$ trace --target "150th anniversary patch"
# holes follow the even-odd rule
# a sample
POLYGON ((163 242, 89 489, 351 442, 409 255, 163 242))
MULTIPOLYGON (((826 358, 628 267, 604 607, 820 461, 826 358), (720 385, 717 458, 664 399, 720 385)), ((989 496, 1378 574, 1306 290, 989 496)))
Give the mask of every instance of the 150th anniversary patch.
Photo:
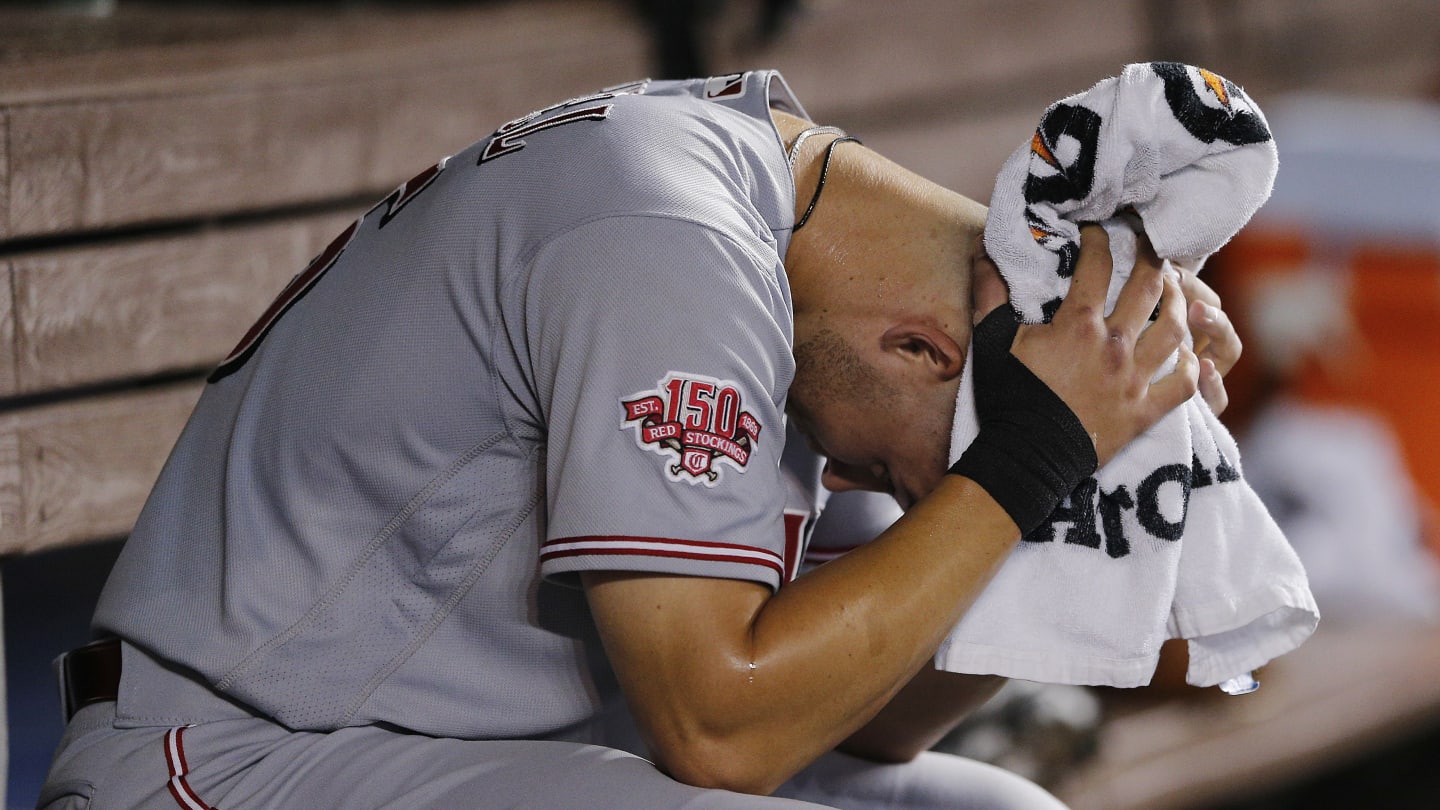
POLYGON ((722 465, 728 465, 743 474, 762 431, 759 421, 744 406, 736 383, 699 375, 669 372, 653 390, 642 391, 621 399, 623 429, 633 429, 637 446, 665 457, 664 471, 669 480, 714 486, 720 479, 722 465))

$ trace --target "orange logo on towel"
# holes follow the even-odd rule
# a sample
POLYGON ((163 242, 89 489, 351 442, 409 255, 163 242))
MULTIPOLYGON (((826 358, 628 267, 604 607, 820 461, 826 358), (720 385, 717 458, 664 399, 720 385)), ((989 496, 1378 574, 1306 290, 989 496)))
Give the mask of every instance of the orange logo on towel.
POLYGON ((1216 74, 1203 68, 1196 68, 1204 82, 1215 95, 1222 105, 1228 109, 1231 105, 1228 91, 1225 86, 1225 80, 1216 74))
POLYGON ((1032 136, 1031 145, 1031 151, 1042 160, 1057 169, 1062 169, 1059 163, 1044 141, 1041 132, 1037 130, 1032 136))

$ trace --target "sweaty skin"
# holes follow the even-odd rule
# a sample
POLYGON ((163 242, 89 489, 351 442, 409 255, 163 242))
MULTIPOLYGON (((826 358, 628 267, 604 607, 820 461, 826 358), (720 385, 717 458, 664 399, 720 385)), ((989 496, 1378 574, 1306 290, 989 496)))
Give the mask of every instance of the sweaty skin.
MULTIPOLYGON (((825 395, 826 385, 798 371, 790 392, 790 413, 813 444, 832 460, 824 480, 829 488, 885 488, 910 507, 880 538, 773 592, 754 582, 614 572, 589 572, 582 577, 605 647, 657 764, 681 782, 768 794, 792 774, 854 734, 850 749, 884 760, 910 757, 994 691, 1000 680, 935 673, 929 658, 1020 539, 1017 527, 987 493, 968 478, 945 474, 953 406, 972 324, 995 304, 994 293, 982 285, 970 299, 971 278, 988 272, 980 240, 985 207, 912 174, 858 144, 838 147, 826 189, 807 227, 793 238, 786 261, 794 301, 796 346, 821 343, 827 333, 842 341, 892 395, 885 407, 825 395)), ((1177 283, 1164 278, 1154 254, 1140 257, 1111 317, 1102 315, 1111 262, 1103 229, 1086 227, 1072 290, 1050 324, 1021 326, 1011 351, 1070 406, 1094 440, 1101 463, 1198 389, 1201 361, 1184 349, 1176 370, 1153 384, 1149 380, 1180 345, 1188 324, 1185 300, 1177 283), (1145 328, 1158 304, 1159 319, 1145 328)), ((809 139, 796 164, 797 199, 807 202, 828 137, 809 139)), ((787 142, 808 123, 776 113, 777 124, 787 142)))

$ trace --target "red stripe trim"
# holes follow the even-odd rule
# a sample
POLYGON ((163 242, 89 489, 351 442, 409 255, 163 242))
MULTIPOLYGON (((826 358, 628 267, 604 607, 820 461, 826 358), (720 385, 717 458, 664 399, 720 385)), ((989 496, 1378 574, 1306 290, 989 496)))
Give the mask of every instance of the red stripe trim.
POLYGON ((781 555, 767 549, 738 544, 709 541, 704 541, 659 537, 631 536, 571 536, 573 537, 556 538, 541 544, 542 552, 545 547, 570 543, 587 542, 616 543, 654 543, 679 545, 687 547, 698 547, 714 549, 725 549, 756 553, 772 556, 778 561, 781 555))
POLYGON ((188 763, 185 756, 183 745, 183 734, 185 729, 182 727, 174 730, 175 736, 175 751, 179 761, 179 769, 178 774, 171 774, 183 776, 188 773, 188 763))
POLYGON ((657 549, 645 549, 629 547, 608 549, 577 549, 541 553, 541 561, 579 556, 640 556, 672 558, 731 563, 749 564, 773 570, 783 579, 785 575, 783 565, 779 559, 757 559, 750 557, 657 549))
POLYGON ((177 727, 169 730, 163 739, 167 766, 170 776, 167 788, 178 806, 185 810, 218 810, 202 800, 189 785, 185 777, 188 773, 188 766, 183 746, 183 733, 187 727, 177 727))
POLYGON ((172 747, 177 738, 177 733, 178 729, 172 727, 166 734, 163 740, 165 758, 169 775, 172 779, 183 772, 176 761, 172 747))
POLYGON ((785 566, 785 582, 793 581, 798 575, 801 563, 804 557, 804 532, 805 524, 810 516, 808 512, 786 510, 783 515, 785 540, 784 562, 785 566))
POLYGON ((807 560, 829 561, 840 557, 860 547, 865 544, 854 545, 841 547, 823 547, 817 548, 812 545, 807 550, 805 556, 807 560))

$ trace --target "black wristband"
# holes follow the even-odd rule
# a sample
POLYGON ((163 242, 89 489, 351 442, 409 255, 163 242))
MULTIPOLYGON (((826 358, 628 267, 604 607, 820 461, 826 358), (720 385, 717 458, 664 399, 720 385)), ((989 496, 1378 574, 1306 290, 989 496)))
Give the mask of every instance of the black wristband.
POLYGON ((985 318, 972 333, 975 403, 979 426, 978 436, 949 471, 977 482, 1009 514, 1024 536, 1042 523, 1066 495, 1096 470, 1097 460, 1092 439, 1069 407, 1021 362, 1009 352, 1020 322, 1013 308, 1003 305, 985 318))

